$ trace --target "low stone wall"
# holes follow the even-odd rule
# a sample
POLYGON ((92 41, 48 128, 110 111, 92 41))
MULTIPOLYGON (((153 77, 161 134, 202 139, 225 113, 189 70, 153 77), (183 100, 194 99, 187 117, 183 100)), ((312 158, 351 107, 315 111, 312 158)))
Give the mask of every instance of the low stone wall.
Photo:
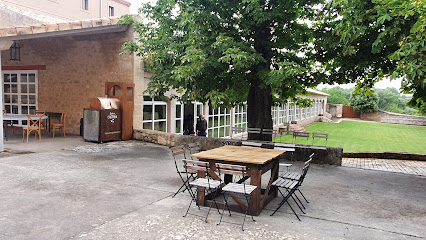
POLYGON ((403 114, 394 113, 382 111, 378 111, 373 113, 361 113, 360 115, 360 119, 364 120, 380 122, 385 123, 393 123, 398 124, 413 125, 426 126, 426 117, 409 115, 403 114))
MULTIPOLYGON (((214 138, 201 137, 191 136, 186 136, 175 134, 143 129, 144 130, 134 130, 134 139, 153 143, 167 146, 171 146, 186 145, 190 143, 196 142, 200 142, 202 150, 207 150, 215 148, 222 146, 222 143, 228 139, 214 138)), ((315 153, 313 160, 313 163, 324 164, 341 165, 343 152, 343 148, 323 147, 309 146, 301 145, 297 145, 296 148, 293 159, 296 161, 306 161, 311 153, 315 153)), ((286 153, 283 157, 290 160, 290 153, 286 153)), ((264 147, 268 148, 268 144, 265 144, 264 147)))

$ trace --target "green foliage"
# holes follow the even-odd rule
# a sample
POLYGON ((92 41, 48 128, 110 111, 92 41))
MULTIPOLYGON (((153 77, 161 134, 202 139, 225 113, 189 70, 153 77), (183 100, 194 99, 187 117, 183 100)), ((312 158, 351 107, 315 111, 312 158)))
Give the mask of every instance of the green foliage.
POLYGON ((362 113, 367 112, 374 112, 378 110, 378 104, 379 100, 378 95, 374 92, 368 92, 364 90, 358 91, 355 89, 350 99, 350 105, 357 111, 362 113))
POLYGON ((312 31, 305 20, 312 19, 316 12, 313 6, 324 1, 320 0, 263 1, 253 0, 227 1, 211 0, 190 0, 184 1, 158 0, 155 5, 145 4, 139 11, 145 19, 145 23, 134 21, 126 16, 122 23, 132 23, 139 36, 136 42, 124 44, 122 49, 137 53, 144 58, 146 71, 153 73, 147 91, 151 95, 161 95, 170 90, 185 94, 184 99, 208 102, 215 107, 219 105, 234 106, 247 100, 250 88, 255 85, 263 89, 271 89, 270 95, 274 97, 276 104, 289 98, 297 101, 296 95, 306 93, 304 88, 315 86, 326 79, 314 75, 312 52, 312 31))
POLYGON ((322 24, 318 26, 316 48, 318 52, 317 57, 318 61, 326 64, 324 68, 330 75, 330 81, 343 81, 347 79, 352 82, 357 82, 359 87, 369 89, 379 80, 386 76, 394 78, 403 77, 402 88, 403 92, 413 94, 413 99, 408 103, 421 109, 426 102, 425 74, 426 70, 425 54, 426 48, 426 5, 424 0, 337 0, 333 0, 327 6, 321 19, 322 24))
POLYGON ((350 103, 349 102, 350 96, 351 98, 352 89, 345 89, 338 87, 333 87, 335 88, 327 89, 323 89, 320 91, 327 93, 331 95, 327 97, 327 101, 328 103, 337 104, 342 104, 348 106, 349 106, 350 103))

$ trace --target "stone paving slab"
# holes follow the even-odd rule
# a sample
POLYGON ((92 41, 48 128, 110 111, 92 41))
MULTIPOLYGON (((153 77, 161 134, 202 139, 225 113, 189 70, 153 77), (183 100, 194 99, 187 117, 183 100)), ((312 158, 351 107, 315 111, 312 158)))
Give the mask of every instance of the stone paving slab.
POLYGON ((415 175, 426 176, 426 161, 397 160, 393 159, 386 159, 364 158, 342 158, 342 166, 374 170, 400 173, 409 174, 415 175))

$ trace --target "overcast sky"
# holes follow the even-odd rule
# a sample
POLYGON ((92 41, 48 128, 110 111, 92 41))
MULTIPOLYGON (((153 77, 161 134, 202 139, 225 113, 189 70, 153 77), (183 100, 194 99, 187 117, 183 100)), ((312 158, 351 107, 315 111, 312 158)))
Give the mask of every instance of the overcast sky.
MULTIPOLYGON (((401 84, 401 80, 392 80, 392 81, 385 79, 375 84, 375 87, 385 89, 383 88, 392 87, 398 89, 400 88, 401 84)), ((127 0, 131 2, 130 13, 133 14, 137 14, 138 10, 142 3, 150 2, 154 2, 154 0, 127 0)), ((338 84, 331 86, 322 84, 318 86, 318 89, 323 89, 321 88, 327 87, 329 88, 334 86, 340 86, 338 84)), ((344 84, 339 87, 345 88, 349 88, 354 87, 355 84, 344 84)))

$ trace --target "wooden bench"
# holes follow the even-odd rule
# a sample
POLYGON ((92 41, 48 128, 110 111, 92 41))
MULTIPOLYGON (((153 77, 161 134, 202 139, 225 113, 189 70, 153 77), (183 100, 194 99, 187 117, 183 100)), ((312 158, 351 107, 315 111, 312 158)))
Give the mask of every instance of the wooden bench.
POLYGON ((294 132, 293 134, 293 138, 296 139, 298 137, 302 137, 307 138, 308 141, 310 134, 309 132, 294 132))

